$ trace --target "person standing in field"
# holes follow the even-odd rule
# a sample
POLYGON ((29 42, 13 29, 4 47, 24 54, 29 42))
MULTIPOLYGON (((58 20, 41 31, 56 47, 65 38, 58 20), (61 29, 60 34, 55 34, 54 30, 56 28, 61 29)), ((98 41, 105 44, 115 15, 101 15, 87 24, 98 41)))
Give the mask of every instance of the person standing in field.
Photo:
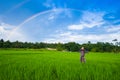
POLYGON ((84 62, 85 64, 85 60, 86 61, 84 57, 85 55, 85 50, 83 46, 80 50, 81 55, 80 59, 81 63, 84 62))

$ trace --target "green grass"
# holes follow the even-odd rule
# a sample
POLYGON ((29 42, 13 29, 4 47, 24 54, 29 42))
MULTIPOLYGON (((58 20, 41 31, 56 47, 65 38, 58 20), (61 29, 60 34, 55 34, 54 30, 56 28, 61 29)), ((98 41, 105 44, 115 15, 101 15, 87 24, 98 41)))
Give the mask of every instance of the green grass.
POLYGON ((0 53, 0 80, 120 80, 120 54, 104 53, 106 54, 100 53, 92 53, 86 54, 86 63, 84 64, 80 63, 80 54, 76 52, 61 52, 57 51, 41 50, 33 50, 21 49, 23 50, 18 49, 14 49, 2 50, 1 48, 0 53))

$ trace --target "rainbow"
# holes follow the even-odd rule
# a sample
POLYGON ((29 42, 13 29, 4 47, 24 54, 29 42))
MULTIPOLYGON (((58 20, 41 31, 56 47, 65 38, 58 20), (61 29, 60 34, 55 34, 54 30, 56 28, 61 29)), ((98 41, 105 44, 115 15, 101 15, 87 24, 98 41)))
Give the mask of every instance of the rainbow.
POLYGON ((7 40, 9 40, 9 39, 16 30, 18 29, 31 20, 41 15, 46 14, 52 12, 62 11, 60 12, 64 11, 69 10, 81 12, 81 10, 70 8, 60 8, 56 9, 58 8, 50 10, 43 11, 31 16, 25 20, 11 31, 9 35, 7 36, 7 40))

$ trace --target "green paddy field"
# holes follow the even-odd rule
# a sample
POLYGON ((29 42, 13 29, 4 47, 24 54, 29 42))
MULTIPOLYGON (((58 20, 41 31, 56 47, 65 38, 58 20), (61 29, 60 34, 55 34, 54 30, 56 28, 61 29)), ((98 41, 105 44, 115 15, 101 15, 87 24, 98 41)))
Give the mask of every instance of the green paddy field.
POLYGON ((85 56, 86 58, 86 63, 80 63, 80 53, 78 52, 67 52, 51 50, 41 49, 42 50, 26 49, 0 49, 0 80, 120 80, 120 54, 108 53, 98 53, 90 52, 85 56))

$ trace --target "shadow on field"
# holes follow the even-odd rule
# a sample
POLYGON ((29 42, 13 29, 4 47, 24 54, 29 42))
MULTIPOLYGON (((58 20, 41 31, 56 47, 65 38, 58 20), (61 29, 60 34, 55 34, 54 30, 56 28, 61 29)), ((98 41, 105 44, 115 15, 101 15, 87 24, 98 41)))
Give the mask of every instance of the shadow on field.
POLYGON ((54 80, 58 80, 58 75, 57 70, 55 66, 52 66, 51 73, 51 78, 54 80))

